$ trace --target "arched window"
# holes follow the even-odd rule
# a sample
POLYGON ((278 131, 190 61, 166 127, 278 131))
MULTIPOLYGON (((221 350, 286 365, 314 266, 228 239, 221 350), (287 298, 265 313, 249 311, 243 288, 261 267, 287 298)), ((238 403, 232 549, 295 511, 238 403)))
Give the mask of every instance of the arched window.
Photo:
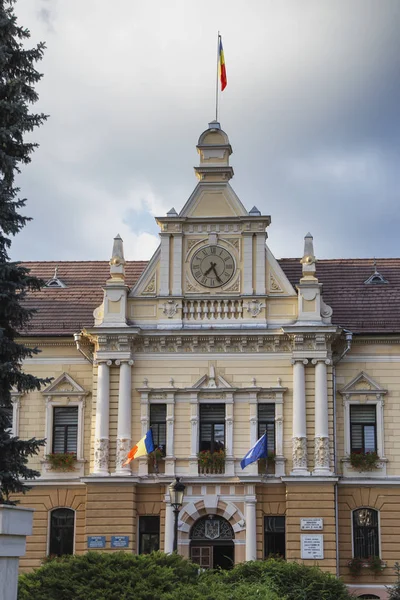
POLYGON ((379 536, 378 511, 370 508, 361 508, 353 511, 353 553, 355 558, 367 559, 372 556, 376 556, 379 557, 379 536))
POLYGON ((68 554, 73 554, 74 550, 74 533, 75 513, 73 510, 66 508, 59 508, 52 511, 50 515, 50 533, 49 554, 51 555, 60 556, 68 554))

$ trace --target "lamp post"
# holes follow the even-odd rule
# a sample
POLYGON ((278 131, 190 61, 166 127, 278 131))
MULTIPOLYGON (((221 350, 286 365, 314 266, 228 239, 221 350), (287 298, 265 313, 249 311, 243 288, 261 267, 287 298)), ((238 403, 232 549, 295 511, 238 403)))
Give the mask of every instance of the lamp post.
POLYGON ((170 503, 173 508, 174 516, 174 535, 173 552, 177 552, 178 528, 178 515, 183 503, 184 492, 186 486, 180 481, 180 477, 176 477, 176 479, 171 483, 169 487, 170 503))

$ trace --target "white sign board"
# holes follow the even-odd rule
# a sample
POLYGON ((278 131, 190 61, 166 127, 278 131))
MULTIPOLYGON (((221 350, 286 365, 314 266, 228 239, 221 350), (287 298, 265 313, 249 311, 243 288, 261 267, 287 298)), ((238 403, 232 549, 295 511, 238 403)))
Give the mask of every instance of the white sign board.
POLYGON ((301 534, 301 559, 318 560, 324 558, 323 543, 323 534, 307 535, 309 534, 301 534))
POLYGON ((302 518, 301 521, 301 530, 323 530, 323 519, 321 518, 302 518))

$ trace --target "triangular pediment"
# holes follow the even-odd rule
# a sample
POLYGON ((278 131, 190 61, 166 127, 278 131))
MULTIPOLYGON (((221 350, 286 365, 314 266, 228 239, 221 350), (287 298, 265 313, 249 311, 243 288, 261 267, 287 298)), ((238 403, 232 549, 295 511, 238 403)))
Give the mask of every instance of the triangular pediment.
POLYGON ((375 381, 368 375, 362 371, 343 388, 339 391, 342 395, 353 394, 366 394, 370 393, 373 394, 377 393, 384 394, 388 391, 383 388, 375 381))
POLYGON ((225 217, 234 217, 249 216, 247 211, 229 183, 218 183, 212 184, 199 183, 196 187, 181 211, 179 217, 194 218, 225 217))
POLYGON ((195 389, 226 389, 232 388, 231 384, 224 379, 221 375, 217 374, 214 367, 211 366, 208 374, 204 374, 192 387, 195 389))
POLYGON ((274 296, 297 296, 297 294, 284 272, 272 253, 268 246, 266 246, 267 279, 267 290, 269 295, 274 296))
POLYGON ((43 391, 42 389, 42 394, 46 396, 59 395, 84 395, 87 393, 68 373, 64 373, 57 378, 47 387, 43 391))
POLYGON ((157 268, 160 258, 160 245, 156 250, 148 264, 135 285, 130 292, 129 297, 135 297, 139 296, 148 297, 156 296, 157 292, 157 268))

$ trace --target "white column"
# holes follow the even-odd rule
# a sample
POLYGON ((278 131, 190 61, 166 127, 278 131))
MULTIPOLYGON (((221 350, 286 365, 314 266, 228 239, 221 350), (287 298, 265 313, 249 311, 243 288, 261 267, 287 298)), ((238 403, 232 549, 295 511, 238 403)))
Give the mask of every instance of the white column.
POLYGON ((178 296, 182 295, 182 233, 175 233, 173 236, 173 272, 172 295, 178 296))
POLYGON ((315 365, 315 425, 314 468, 313 475, 330 475, 330 459, 329 436, 328 413, 328 400, 327 377, 327 365, 331 362, 328 360, 323 360, 313 359, 311 363, 315 365))
POLYGON ((255 496, 245 496, 245 508, 246 530, 246 561, 252 561, 257 559, 257 549, 256 526, 256 500, 255 496))
POLYGON ((169 288, 170 270, 170 233, 160 233, 161 243, 160 271, 160 296, 168 296, 170 292, 169 288))
POLYGON ((305 380, 305 366, 309 361, 301 359, 294 359, 293 361, 293 439, 293 466, 292 475, 308 475, 307 466, 307 444, 306 421, 306 403, 305 380))
POLYGON ((96 417, 95 426, 94 461, 94 469, 93 474, 102 475, 109 475, 108 465, 109 461, 109 389, 111 360, 100 360, 98 364, 97 389, 96 417))
POLYGON ((253 234, 244 232, 243 234, 243 294, 252 295, 253 293, 253 234))
POLYGON ((166 504, 165 511, 165 529, 164 552, 167 553, 173 553, 174 529, 174 515, 172 506, 169 503, 169 495, 167 495, 165 500, 166 504))
POLYGON ((265 243, 266 239, 266 235, 264 231, 263 233, 257 233, 256 236, 256 294, 261 295, 266 295, 266 247, 265 243))
POLYGON ((126 459, 128 453, 132 446, 131 427, 131 395, 132 391, 131 380, 131 368, 134 363, 132 360, 122 360, 115 363, 120 366, 119 379, 118 419, 117 428, 116 468, 116 474, 129 476, 131 473, 131 469, 130 465, 122 466, 126 459))

